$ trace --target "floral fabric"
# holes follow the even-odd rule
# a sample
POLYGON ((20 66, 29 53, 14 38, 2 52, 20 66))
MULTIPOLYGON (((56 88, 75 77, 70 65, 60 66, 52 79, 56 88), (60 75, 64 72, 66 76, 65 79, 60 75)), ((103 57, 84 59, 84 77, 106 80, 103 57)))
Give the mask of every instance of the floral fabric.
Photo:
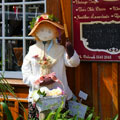
POLYGON ((28 120, 34 120, 32 119, 36 120, 39 120, 39 113, 35 103, 33 105, 30 101, 28 104, 28 120))

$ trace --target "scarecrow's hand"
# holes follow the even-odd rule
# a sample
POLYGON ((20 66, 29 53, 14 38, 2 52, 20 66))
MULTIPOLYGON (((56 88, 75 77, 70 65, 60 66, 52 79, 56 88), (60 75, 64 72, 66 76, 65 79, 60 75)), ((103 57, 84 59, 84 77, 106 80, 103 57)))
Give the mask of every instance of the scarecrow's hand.
POLYGON ((44 79, 43 82, 40 83, 40 86, 44 86, 54 83, 54 81, 49 77, 48 77, 44 79))
POLYGON ((74 53, 74 49, 71 43, 71 42, 68 41, 68 43, 67 41, 65 47, 66 45, 66 51, 68 55, 69 60, 73 55, 74 53))

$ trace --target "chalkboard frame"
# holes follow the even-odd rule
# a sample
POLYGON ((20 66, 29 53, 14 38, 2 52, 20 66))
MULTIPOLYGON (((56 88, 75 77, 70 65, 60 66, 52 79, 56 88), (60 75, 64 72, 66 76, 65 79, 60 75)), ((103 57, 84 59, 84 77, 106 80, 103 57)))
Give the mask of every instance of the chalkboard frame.
POLYGON ((87 40, 87 38, 86 40, 83 36, 83 25, 88 25, 101 24, 105 24, 103 25, 108 24, 120 24, 120 22, 116 21, 112 21, 108 22, 107 20, 107 22, 97 21, 94 21, 90 22, 80 22, 80 42, 81 40, 83 44, 86 49, 90 51, 97 52, 95 51, 100 52, 104 52, 108 53, 112 55, 119 54, 120 53, 120 49, 114 48, 115 47, 108 49, 104 50, 106 49, 92 49, 88 47, 88 43, 89 44, 87 40))

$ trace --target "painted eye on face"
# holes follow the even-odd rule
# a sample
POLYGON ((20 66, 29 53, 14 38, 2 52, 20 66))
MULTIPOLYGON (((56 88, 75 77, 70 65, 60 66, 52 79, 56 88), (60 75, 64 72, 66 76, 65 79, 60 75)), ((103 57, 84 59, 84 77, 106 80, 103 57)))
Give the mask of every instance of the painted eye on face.
POLYGON ((40 29, 41 32, 45 32, 44 31, 43 27, 42 29, 40 29))
POLYGON ((48 33, 51 34, 53 32, 50 30, 48 30, 48 33))

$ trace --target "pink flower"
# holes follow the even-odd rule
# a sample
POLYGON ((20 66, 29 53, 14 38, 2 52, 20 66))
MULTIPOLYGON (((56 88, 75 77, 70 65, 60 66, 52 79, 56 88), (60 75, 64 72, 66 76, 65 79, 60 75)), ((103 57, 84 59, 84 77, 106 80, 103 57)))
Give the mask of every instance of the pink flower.
POLYGON ((37 118, 39 118, 39 113, 37 113, 37 118))
POLYGON ((49 16, 45 14, 46 15, 41 15, 41 16, 37 21, 37 22, 41 22, 42 20, 46 20, 50 17, 49 16))
POLYGON ((34 58, 38 58, 40 56, 36 55, 34 56, 32 57, 34 58))
POLYGON ((66 94, 64 93, 66 92, 62 91, 62 95, 66 94))
POLYGON ((46 61, 47 61, 47 59, 44 55, 43 60, 46 61))
POLYGON ((36 106, 36 103, 33 103, 33 108, 37 107, 36 106))

